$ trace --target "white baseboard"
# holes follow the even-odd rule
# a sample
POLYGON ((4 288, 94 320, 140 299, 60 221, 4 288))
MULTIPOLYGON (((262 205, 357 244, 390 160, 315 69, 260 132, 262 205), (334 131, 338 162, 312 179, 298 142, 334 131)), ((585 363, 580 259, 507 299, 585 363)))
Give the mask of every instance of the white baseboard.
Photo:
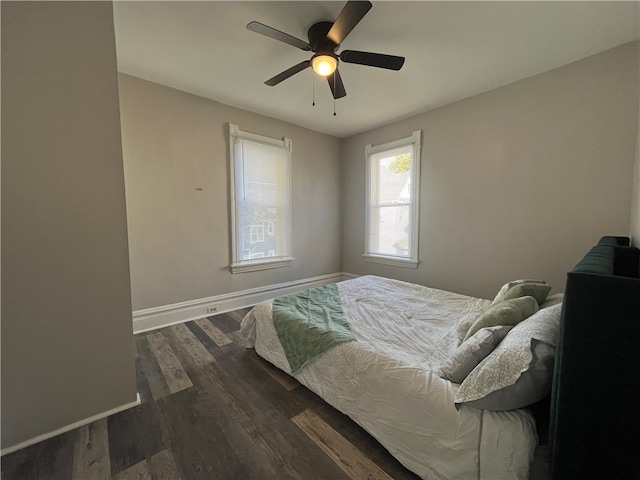
POLYGON ((344 280, 357 278, 361 275, 345 272, 342 272, 343 281, 344 280))
POLYGON ((230 311, 254 305, 262 301, 284 295, 298 292, 303 290, 356 277, 351 274, 339 272, 330 274, 245 290, 163 306, 140 310, 133 312, 133 329, 135 334, 230 311), (207 306, 217 305, 217 310, 215 314, 207 312, 207 306))
POLYGON ((32 438, 9 447, 5 448, 0 451, 0 456, 12 453, 32 445, 56 436, 67 432, 123 411, 141 404, 140 396, 138 392, 136 401, 125 404, 109 410, 84 419, 78 421, 55 430, 32 438))

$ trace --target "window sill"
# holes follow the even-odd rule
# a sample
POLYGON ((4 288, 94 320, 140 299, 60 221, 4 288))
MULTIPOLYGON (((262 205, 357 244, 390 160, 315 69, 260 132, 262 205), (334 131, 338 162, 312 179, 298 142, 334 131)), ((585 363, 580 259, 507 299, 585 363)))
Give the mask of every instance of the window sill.
POLYGON ((232 274, 256 271, 271 269, 286 267, 290 266, 294 259, 293 257, 288 257, 286 258, 280 258, 275 260, 257 261, 250 261, 232 264, 230 267, 232 274))
POLYGON ((362 254, 363 258, 365 262, 402 267, 405 268, 417 268, 419 262, 416 260, 409 259, 397 257, 386 256, 367 254, 362 254))

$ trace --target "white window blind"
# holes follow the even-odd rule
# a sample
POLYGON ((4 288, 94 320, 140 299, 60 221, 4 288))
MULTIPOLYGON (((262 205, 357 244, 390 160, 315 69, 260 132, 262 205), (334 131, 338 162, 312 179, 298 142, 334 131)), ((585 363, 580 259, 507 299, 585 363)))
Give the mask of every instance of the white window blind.
POLYGON ((290 162, 291 154, 291 143, 289 139, 278 140, 240 131, 236 125, 230 125, 231 169, 233 190, 232 194, 233 254, 231 268, 234 273, 286 266, 292 261, 291 242, 290 162))
POLYGON ((419 186, 420 150, 420 131, 415 131, 411 137, 376 146, 367 145, 365 151, 366 155, 367 187, 367 207, 365 249, 365 261, 416 268, 418 263, 419 186))

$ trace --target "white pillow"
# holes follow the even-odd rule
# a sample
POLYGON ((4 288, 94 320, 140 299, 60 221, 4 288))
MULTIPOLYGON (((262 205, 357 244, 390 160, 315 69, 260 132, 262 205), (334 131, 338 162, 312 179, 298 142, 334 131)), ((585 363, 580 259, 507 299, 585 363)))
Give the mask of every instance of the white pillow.
POLYGON ((562 304, 558 304, 541 310, 513 327, 502 341, 463 381, 454 398, 456 405, 464 404, 478 408, 493 410, 509 410, 523 407, 542 399, 549 392, 553 376, 554 357, 558 334, 562 304))
POLYGON ((512 327, 503 325, 482 328, 471 337, 465 341, 456 349, 442 366, 440 372, 441 377, 456 383, 461 383, 466 377, 501 341, 512 327))

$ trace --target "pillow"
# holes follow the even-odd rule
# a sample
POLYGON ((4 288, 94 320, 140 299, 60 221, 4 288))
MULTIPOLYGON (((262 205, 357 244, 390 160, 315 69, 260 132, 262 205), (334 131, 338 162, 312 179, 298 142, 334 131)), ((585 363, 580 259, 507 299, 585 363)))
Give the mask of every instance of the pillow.
POLYGON ((538 311, 538 304, 535 298, 528 296, 507 300, 491 307, 480 315, 476 321, 471 325, 464 338, 464 342, 482 328, 497 325, 515 325, 538 311))
POLYGON ((522 283, 513 286, 506 291, 503 298, 503 301, 526 296, 531 296, 535 298, 538 304, 543 303, 551 289, 550 285, 534 283, 522 283))
POLYGON ((478 364, 483 359, 498 345, 512 327, 508 326, 499 325, 490 327, 482 328, 471 337, 460 345, 452 354, 441 368, 440 373, 441 377, 456 383, 461 383, 466 377, 478 364))
POLYGON ((523 407, 539 401, 547 395, 552 384, 555 351, 559 328, 562 304, 558 304, 541 310, 512 328, 503 340, 464 380, 455 394, 454 401, 457 407, 462 404, 482 409, 495 410, 509 410, 523 407))
POLYGON ((548 296, 545 301, 541 304, 540 305, 540 309, 547 308, 551 306, 559 304, 563 302, 563 298, 564 294, 562 293, 556 293, 556 294, 548 296))
POLYGON ((511 288, 516 285, 524 283, 545 284, 545 281, 538 280, 524 279, 516 280, 504 284, 500 289, 496 296, 492 302, 491 306, 501 302, 504 300, 504 294, 511 288))
POLYGON ((504 293, 511 288, 516 285, 525 283, 542 284, 546 284, 546 281, 542 280, 528 279, 517 279, 519 280, 514 280, 506 283, 501 287, 498 293, 492 302, 492 305, 500 302, 504 300, 503 297, 504 293))

